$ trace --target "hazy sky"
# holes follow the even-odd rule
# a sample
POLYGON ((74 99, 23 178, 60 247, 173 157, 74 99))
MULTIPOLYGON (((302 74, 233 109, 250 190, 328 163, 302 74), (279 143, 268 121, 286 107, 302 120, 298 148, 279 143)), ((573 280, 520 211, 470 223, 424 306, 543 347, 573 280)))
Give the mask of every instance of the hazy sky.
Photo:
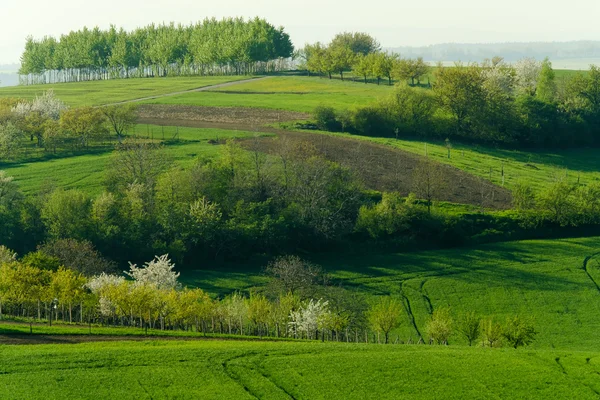
POLYGON ((431 0, 412 2, 393 0, 365 1, 293 0, 104 0, 100 1, 78 0, 0 0, 0 64, 18 62, 26 36, 59 35, 85 26, 106 28, 111 24, 130 29, 150 23, 173 22, 189 23, 206 17, 243 16, 248 17, 259 16, 276 25, 284 25, 296 45, 302 45, 306 42, 327 41, 337 32, 347 30, 368 32, 377 37, 384 47, 413 46, 452 42, 558 41, 600 39, 600 24, 596 21, 600 11, 600 0, 570 0, 566 2, 555 2, 550 0, 431 0))

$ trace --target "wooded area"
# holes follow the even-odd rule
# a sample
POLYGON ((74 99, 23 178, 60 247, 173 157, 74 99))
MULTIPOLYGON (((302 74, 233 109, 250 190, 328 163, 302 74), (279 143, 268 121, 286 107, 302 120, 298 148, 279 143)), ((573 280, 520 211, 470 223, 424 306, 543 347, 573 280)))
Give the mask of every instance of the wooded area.
POLYGON ((113 26, 107 31, 85 28, 56 38, 47 36, 39 40, 29 37, 22 56, 20 74, 22 84, 54 83, 137 77, 204 75, 247 74, 277 71, 286 67, 285 59, 291 57, 294 47, 283 27, 276 28, 263 19, 257 18, 247 21, 242 18, 217 20, 213 18, 187 26, 179 24, 157 25, 153 24, 128 32, 113 26))

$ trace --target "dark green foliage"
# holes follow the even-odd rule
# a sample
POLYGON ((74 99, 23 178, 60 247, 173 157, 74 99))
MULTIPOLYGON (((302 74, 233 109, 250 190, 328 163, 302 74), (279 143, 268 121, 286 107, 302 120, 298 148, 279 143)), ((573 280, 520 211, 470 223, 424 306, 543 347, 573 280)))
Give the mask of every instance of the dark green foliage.
POLYGON ((45 259, 51 262, 43 268, 48 268, 48 265, 53 266, 59 265, 76 271, 88 277, 98 275, 102 273, 114 273, 117 269, 115 263, 104 258, 101 254, 97 252, 92 243, 88 241, 79 241, 72 239, 60 239, 48 242, 39 247, 38 251, 27 256, 23 259, 23 263, 35 267, 40 267, 34 263, 39 263, 45 259))
POLYGON ((337 119, 336 110, 332 107, 320 106, 314 109, 313 114, 317 127, 322 130, 333 131, 337 131, 341 129, 342 125, 337 119))

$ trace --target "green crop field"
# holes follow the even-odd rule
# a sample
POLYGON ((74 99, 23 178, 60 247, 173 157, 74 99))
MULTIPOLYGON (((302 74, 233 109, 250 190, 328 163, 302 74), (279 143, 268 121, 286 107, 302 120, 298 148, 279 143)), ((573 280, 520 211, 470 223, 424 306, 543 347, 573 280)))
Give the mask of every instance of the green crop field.
POLYGON ((277 399, 360 399, 369 398, 386 399, 409 398, 435 399, 490 398, 597 398, 600 386, 597 376, 600 370, 599 354, 595 352, 579 352, 552 350, 538 351, 498 349, 429 347, 412 345, 386 346, 348 344, 268 343, 225 341, 174 342, 149 341, 142 342, 125 342, 30 346, 0 346, 0 397, 14 399, 62 399, 67 398, 90 399, 164 399, 171 398, 250 399, 254 398, 277 399))
POLYGON ((70 106, 94 106, 132 100, 183 91, 187 91, 213 85, 239 80, 248 79, 248 76, 211 76, 209 77, 185 77, 163 78, 147 78, 68 83, 21 86, 0 88, 0 97, 31 99, 51 89, 55 92, 56 96, 70 106))
MULTIPOLYGON (((409 304, 418 332, 412 324, 410 314, 406 311, 401 327, 394 335, 399 335, 400 340, 416 339, 423 332, 432 308, 449 307, 455 316, 467 311, 474 311, 484 316, 494 317, 501 321, 510 315, 519 314, 533 316, 539 335, 533 346, 537 348, 597 349, 600 329, 600 294, 595 283, 582 268, 584 258, 600 251, 600 237, 570 239, 506 242, 471 248, 362 256, 354 254, 315 257, 313 261, 327 269, 335 283, 364 295, 367 300, 379 295, 394 295, 409 304)), ((245 289, 265 282, 258 266, 253 269, 244 268, 214 269, 207 267, 193 273, 184 273, 183 279, 189 285, 198 286, 216 295, 222 295, 235 290, 245 289)), ((591 277, 600 283, 600 264, 596 263, 590 269, 591 277)), ((452 343, 467 343, 458 335, 454 335, 452 343)))
MULTIPOLYGON (((107 147, 92 154, 71 155, 63 157, 49 157, 27 162, 0 165, 0 169, 4 170, 15 179, 24 193, 33 195, 43 187, 48 185, 68 189, 78 189, 90 194, 97 194, 101 191, 107 163, 111 158, 112 147, 107 147)), ((159 141, 166 140, 165 155, 169 157, 178 165, 184 167, 192 165, 198 158, 207 158, 218 156, 221 147, 212 143, 220 140, 255 136, 257 132, 234 131, 218 129, 164 127, 148 125, 138 125, 131 134, 152 140, 159 141), (175 136, 179 140, 172 140, 175 136)))
POLYGON ((190 93, 145 101, 150 104, 174 104, 204 106, 231 107, 248 107, 278 109, 303 112, 312 112, 318 105, 326 105, 341 109, 366 105, 390 93, 394 88, 383 83, 380 85, 351 82, 345 82, 314 77, 273 77, 269 78, 218 89, 214 91, 206 92, 190 93))

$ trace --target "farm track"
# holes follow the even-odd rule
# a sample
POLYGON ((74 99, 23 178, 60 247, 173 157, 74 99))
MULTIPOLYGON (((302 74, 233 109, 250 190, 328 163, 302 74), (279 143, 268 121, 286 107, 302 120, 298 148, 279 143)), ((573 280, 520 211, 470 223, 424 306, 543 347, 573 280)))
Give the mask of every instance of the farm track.
POLYGON ((144 101, 173 96, 197 92, 209 91, 221 88, 249 82, 253 81, 262 80, 270 78, 270 76, 265 77, 258 77, 247 79, 213 85, 182 91, 173 92, 169 93, 146 97, 107 104, 103 105, 105 106, 118 105, 122 104, 126 104, 144 101))
POLYGON ((209 337, 187 336, 171 336, 117 335, 90 335, 86 334, 76 335, 67 335, 27 334, 0 334, 0 345, 28 345, 51 344, 74 344, 94 342, 138 341, 246 341, 267 342, 274 341, 267 338, 254 338, 242 337, 238 338, 232 337, 209 337))
POLYGON ((589 261, 596 256, 600 255, 600 252, 592 254, 592 255, 585 258, 583 264, 583 269, 598 291, 599 293, 600 291, 600 286, 596 280, 593 277, 589 271, 588 264, 589 266, 589 261))

